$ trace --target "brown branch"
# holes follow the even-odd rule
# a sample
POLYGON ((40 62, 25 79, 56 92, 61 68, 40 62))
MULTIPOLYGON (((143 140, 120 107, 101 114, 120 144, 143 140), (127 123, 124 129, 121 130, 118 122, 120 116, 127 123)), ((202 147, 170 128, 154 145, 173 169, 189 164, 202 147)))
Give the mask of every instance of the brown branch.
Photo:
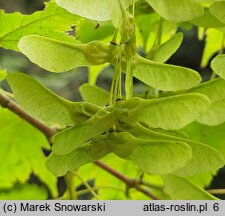
MULTIPOLYGON (((45 135, 50 143, 51 143, 51 139, 54 134, 59 131, 59 129, 50 127, 37 119, 32 117, 32 116, 27 113, 15 102, 9 97, 7 95, 0 92, 0 106, 4 108, 6 108, 16 114, 20 117, 39 130, 45 135)), ((95 164, 114 176, 119 179, 126 184, 128 188, 134 188, 151 198, 155 200, 159 200, 159 198, 141 186, 141 185, 145 185, 148 186, 148 184, 143 182, 141 179, 133 179, 126 176, 120 173, 102 162, 96 160, 95 164)), ((154 187, 158 189, 160 188, 154 187)))
POLYGON ((46 136, 49 141, 50 143, 51 141, 51 137, 59 130, 56 128, 52 128, 35 118, 34 118, 27 113, 15 102, 9 97, 2 93, 0 93, 0 105, 1 107, 6 108, 16 114, 20 117, 39 130, 46 136))
POLYGON ((144 188, 139 184, 139 180, 135 179, 132 179, 120 173, 114 169, 110 167, 104 163, 100 161, 96 161, 95 164, 109 173, 122 181, 130 188, 134 188, 151 198, 155 200, 160 200, 160 199, 149 191, 144 188))

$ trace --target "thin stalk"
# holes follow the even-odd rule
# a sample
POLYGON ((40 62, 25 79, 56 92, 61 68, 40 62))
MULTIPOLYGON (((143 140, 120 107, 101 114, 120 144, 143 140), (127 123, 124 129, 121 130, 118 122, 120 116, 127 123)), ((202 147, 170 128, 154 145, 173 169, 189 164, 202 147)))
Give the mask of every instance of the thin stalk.
POLYGON ((158 40, 157 38, 157 45, 161 45, 162 37, 163 24, 163 20, 164 19, 160 18, 158 31, 157 36, 158 40))
MULTIPOLYGON (((116 186, 98 186, 100 187, 97 186, 95 187, 93 187, 92 190, 95 191, 101 190, 104 189, 113 189, 124 192, 124 188, 116 186)), ((78 196, 86 194, 90 192, 90 190, 88 189, 85 189, 81 190, 77 192, 78 196)))
POLYGON ((158 29, 156 35, 154 43, 152 49, 153 49, 157 46, 161 45, 162 38, 163 24, 163 19, 161 18, 160 17, 158 29))
POLYGON ((122 99, 122 78, 121 73, 122 69, 120 65, 119 79, 118 88, 118 98, 122 99))
POLYGON ((119 80, 119 63, 120 65, 119 60, 118 62, 115 69, 115 81, 114 96, 114 104, 116 100, 118 98, 118 94, 119 80))
POLYGON ((69 195, 69 199, 72 200, 77 200, 77 196, 73 182, 73 174, 70 172, 68 172, 65 177, 66 183, 67 184, 67 188, 69 195))
MULTIPOLYGON (((222 39, 221 46, 218 54, 222 54, 224 49, 225 35, 225 34, 224 32, 222 39)), ((216 73, 213 71, 211 75, 210 80, 212 80, 216 78, 216 73)))
POLYGON ((88 192, 90 192, 93 196, 94 197, 99 200, 100 199, 94 190, 81 176, 76 172, 75 173, 76 177, 81 181, 83 185, 87 188, 88 192))
POLYGON ((117 86, 116 93, 116 99, 122 99, 122 79, 121 81, 122 77, 122 55, 120 51, 118 59, 117 72, 117 81, 116 81, 117 83, 116 88, 117 86))
POLYGON ((126 11, 123 6, 120 0, 119 0, 119 4, 121 11, 123 15, 124 17, 126 13, 126 11))
POLYGON ((109 96, 107 104, 110 105, 114 104, 113 103, 114 94, 115 82, 115 74, 114 74, 112 82, 110 89, 109 96))
POLYGON ((133 89, 133 77, 132 62, 132 58, 127 61, 126 74, 125 85, 126 99, 128 99, 132 97, 133 89))
MULTIPOLYGON (((163 18, 161 17, 159 21, 158 31, 157 31, 154 43, 151 50, 148 55, 149 59, 152 59, 153 56, 152 55, 154 54, 154 50, 159 46, 160 46, 162 42, 162 38, 163 24, 163 18)), ((158 98, 159 94, 159 92, 156 88, 155 90, 155 97, 158 98)))
POLYGON ((161 45, 162 41, 162 32, 163 24, 163 20, 161 17, 159 21, 159 26, 156 38, 156 45, 161 45))
POLYGON ((114 74, 113 79, 110 90, 109 99, 108 101, 109 105, 115 104, 115 103, 118 98, 122 99, 122 85, 121 81, 122 65, 122 56, 121 51, 120 51, 117 58, 116 64, 114 70, 114 74))
POLYGON ((135 188, 136 189, 147 196, 152 198, 154 200, 160 200, 160 198, 159 198, 155 195, 153 194, 148 190, 144 188, 140 185, 136 185, 135 188))
POLYGON ((221 195, 225 194, 225 189, 208 189, 207 192, 214 195, 221 195))
MULTIPOLYGON (((110 89, 109 96, 107 104, 110 105, 114 104, 114 95, 115 89, 116 79, 116 75, 114 72, 113 78, 110 89)), ((117 44, 117 40, 118 30, 117 28, 114 32, 113 37, 111 41, 111 44, 115 45, 117 44)))
POLYGON ((14 95, 11 93, 4 90, 0 88, 0 93, 1 93, 12 99, 14 99, 14 95))
POLYGON ((135 2, 136 4, 135 0, 133 0, 132 3, 132 15, 134 18, 135 14, 135 2))
POLYGON ((154 184, 149 182, 147 182, 141 179, 137 179, 136 182, 137 180, 137 184, 144 185, 145 186, 159 190, 163 190, 164 187, 159 185, 154 184))

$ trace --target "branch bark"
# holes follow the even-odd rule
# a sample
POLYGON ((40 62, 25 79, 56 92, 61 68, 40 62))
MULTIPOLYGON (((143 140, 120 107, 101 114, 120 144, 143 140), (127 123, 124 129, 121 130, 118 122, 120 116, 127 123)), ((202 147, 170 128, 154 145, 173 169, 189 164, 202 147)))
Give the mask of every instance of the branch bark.
MULTIPOLYGON (((9 97, 3 93, 0 92, 0 105, 2 108, 6 108, 14 113, 42 132, 46 137, 48 140, 50 144, 51 142, 52 136, 60 130, 57 128, 50 127, 44 123, 35 118, 34 118, 23 110, 20 106, 9 97)), ((96 161, 95 164, 109 173, 119 179, 126 184, 128 188, 134 188, 152 199, 157 200, 159 200, 159 198, 143 187, 141 186, 144 185, 148 185, 143 183, 140 179, 133 179, 126 176, 116 170, 112 168, 100 161, 96 161)))
POLYGON ((133 179, 126 176, 120 173, 114 169, 110 167, 104 163, 100 161, 96 161, 95 164, 109 173, 122 181, 126 184, 128 188, 134 188, 141 192, 147 196, 155 200, 161 200, 158 197, 153 194, 148 190, 147 190, 140 185, 140 183, 139 179, 133 179))
POLYGON ((51 139, 54 134, 59 131, 59 129, 51 127, 50 127, 37 119, 32 117, 32 116, 27 113, 15 102, 9 97, 2 93, 0 93, 0 103, 1 107, 6 108, 14 113, 42 132, 46 137, 51 144, 51 139))

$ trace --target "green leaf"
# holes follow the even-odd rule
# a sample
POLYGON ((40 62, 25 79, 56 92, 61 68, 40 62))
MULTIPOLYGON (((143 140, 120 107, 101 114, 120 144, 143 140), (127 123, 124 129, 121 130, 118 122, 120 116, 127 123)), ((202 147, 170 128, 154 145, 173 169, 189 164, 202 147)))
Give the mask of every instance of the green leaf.
POLYGON ((122 119, 123 121, 132 122, 138 121, 139 122, 144 122, 148 124, 153 128, 157 128, 159 127, 163 129, 170 130, 175 130, 183 127, 188 124, 192 122, 197 118, 199 114, 205 111, 209 106, 210 102, 206 96, 196 93, 189 93, 191 94, 186 94, 157 99, 152 99, 148 100, 139 98, 132 98, 123 102, 117 104, 122 107, 129 109, 128 116, 124 116, 122 119))
POLYGON ((1 69, 0 72, 0 81, 4 80, 6 78, 7 74, 7 73, 6 69, 1 69))
POLYGON ((211 104, 211 106, 203 113, 199 116, 196 120, 201 123, 204 124, 211 126, 218 125, 224 122, 225 122, 225 100, 220 100, 222 101, 217 101, 211 104))
MULTIPOLYGON (((103 21, 111 20, 115 27, 118 27, 123 17, 123 12, 120 5, 119 0, 113 0, 115 1, 107 0, 102 1, 100 0, 56 0, 56 2, 59 6, 64 8, 70 12, 81 16, 92 20, 103 21)), ((124 9, 128 8, 132 3, 132 0, 120 0, 121 4, 124 9)))
POLYGON ((107 64, 103 65, 93 66, 89 67, 88 82, 90 85, 95 85, 97 81, 98 77, 100 74, 104 69, 105 68, 107 67, 107 64))
POLYGON ((190 21, 193 24, 199 27, 208 28, 215 28, 224 27, 224 23, 220 22, 217 18, 210 13, 208 8, 205 8, 204 10, 205 12, 203 13, 205 14, 200 17, 198 17, 190 21))
MULTIPOLYGON (((191 147, 192 151, 192 157, 190 161, 186 165, 186 166, 175 172, 176 175, 185 176, 192 176, 198 174, 205 173, 211 171, 215 171, 220 168, 224 166, 225 162, 224 158, 220 152, 214 148, 210 146, 192 140, 170 135, 157 132, 143 126, 139 124, 135 125, 136 124, 128 125, 120 125, 116 127, 120 130, 130 132, 134 136, 140 139, 152 140, 159 141, 164 140, 181 142, 186 143, 191 147)), ((193 130, 187 135, 191 136, 196 132, 193 130)), ((199 132, 201 136, 203 131, 199 132)), ((198 129, 195 130, 198 131, 198 129)), ((183 131, 186 132, 186 130, 183 131)), ((204 141, 200 140, 202 142, 204 141)))
POLYGON ((193 0, 194 2, 203 3, 211 3, 219 0, 193 0))
POLYGON ((47 160, 46 165, 49 170, 55 175, 58 176, 62 176, 66 174, 69 171, 75 170, 84 165, 88 163, 93 162, 99 159, 100 159, 106 155, 110 152, 105 146, 105 143, 99 142, 98 143, 99 139, 97 138, 79 148, 75 149, 75 150, 68 154, 62 155, 57 155, 53 153, 51 153, 47 160))
POLYGON ((225 132, 224 134, 225 128, 225 123, 215 126, 209 126, 201 124, 197 122, 194 122, 181 130, 184 132, 190 137, 195 140, 199 142, 205 143, 210 146, 220 151, 223 155, 225 158, 225 147, 224 149, 225 143, 225 132))
POLYGON ((48 192, 44 188, 34 184, 25 184, 23 185, 17 185, 11 189, 9 190, 0 190, 0 200, 46 200, 48 197, 48 192))
POLYGON ((113 33, 114 33, 115 29, 111 24, 107 22, 105 23, 98 23, 97 25, 96 21, 87 20, 83 20, 76 28, 76 35, 77 39, 83 43, 86 43, 97 40, 105 41, 107 39, 108 41, 112 39, 111 38, 108 40, 109 37, 112 37, 113 33))
POLYGON ((71 42, 75 41, 73 38, 65 34, 64 31, 71 29, 71 26, 77 24, 79 21, 78 17, 69 13, 65 10, 59 7, 54 3, 48 3, 44 11, 39 11, 34 13, 30 15, 24 15, 17 12, 10 14, 4 13, 4 11, 0 11, 0 30, 1 28, 0 37, 0 46, 8 49, 12 49, 18 51, 17 44, 20 38, 27 35, 33 34, 37 34, 65 41, 71 42))
POLYGON ((87 84, 83 84, 79 89, 80 92, 83 100, 88 102, 93 103, 99 106, 103 106, 107 104, 107 101, 109 97, 109 93, 103 89, 99 87, 93 85, 87 84))
POLYGON ((147 1, 156 12, 165 19, 176 23, 188 21, 195 18, 203 15, 204 14, 204 10, 201 6, 201 5, 191 0, 147 0, 147 1))
POLYGON ((95 109, 93 105, 79 102, 71 102, 64 99, 58 96, 49 90, 31 77, 21 73, 12 73, 8 75, 7 79, 15 95, 15 98, 20 105, 24 108, 24 110, 34 117, 39 119, 45 122, 53 124, 68 125, 73 125, 74 123, 88 118, 88 116, 85 117, 85 112, 87 113, 93 108, 95 109))
POLYGON ((50 149, 50 147, 47 140, 43 134, 35 128, 14 114, 5 109, 0 108, 0 117, 1 121, 0 130, 0 173, 1 171, 0 180, 0 188, 10 188, 17 182, 21 183, 25 183, 29 178, 32 172, 42 181, 49 187, 51 191, 53 196, 56 197, 57 195, 56 178, 46 169, 45 164, 45 157, 41 149, 50 149))
POLYGON ((183 39, 183 34, 180 32, 176 34, 170 39, 166 42, 160 46, 154 51, 153 55, 154 56, 150 59, 157 62, 161 62, 163 63, 167 61, 177 50, 180 46, 183 39))
POLYGON ((110 61, 109 50, 109 45, 99 41, 94 41, 87 44, 74 44, 36 35, 30 35, 22 38, 19 42, 18 46, 21 52, 29 58, 32 62, 49 71, 54 72, 62 72, 70 70, 79 67, 83 66, 100 65, 110 61))
POLYGON ((188 145, 183 142, 179 142, 163 140, 158 141, 150 140, 145 140, 136 138, 127 132, 121 132, 119 133, 111 133, 103 138, 100 143, 105 143, 106 147, 119 157, 132 161, 136 165, 141 169, 152 174, 163 174, 170 173, 186 165, 187 162, 191 159, 192 155, 191 149, 188 145))
POLYGON ((224 32, 217 28, 218 29, 216 29, 210 28, 212 29, 207 29, 205 33, 206 37, 206 42, 205 46, 201 63, 202 68, 203 67, 207 66, 209 60, 213 55, 213 54, 221 49, 223 39, 224 35, 224 32))
POLYGON ((199 187, 193 184, 192 184, 187 180, 183 178, 172 175, 167 175, 163 176, 165 188, 165 191, 170 195, 172 199, 177 200, 217 200, 217 198, 208 193, 199 187))
POLYGON ((187 89, 196 86, 201 80, 201 78, 199 74, 195 71, 191 69, 173 65, 159 63, 145 59, 138 55, 136 55, 134 59, 134 61, 133 76, 150 86, 151 86, 159 90, 168 91, 174 91, 183 89, 187 89))
POLYGON ((67 171, 76 169, 85 164, 100 159, 109 153, 114 152, 118 156, 130 160, 134 163, 140 168, 145 171, 158 174, 163 174, 172 172, 185 165, 191 158, 191 148, 186 144, 182 142, 166 141, 158 141, 144 140, 138 139, 126 132, 120 133, 113 133, 106 135, 96 137, 95 139, 70 153, 65 155, 57 155, 52 153, 48 160, 47 165, 48 169, 56 175, 64 175, 67 171), (169 161, 165 164, 165 158, 169 161))
POLYGON ((105 132, 115 124, 121 117, 125 112, 120 112, 115 110, 112 112, 107 112, 107 110, 101 110, 92 117, 86 121, 80 124, 78 124, 57 134, 53 137, 53 145, 52 149, 54 153, 54 154, 61 155, 67 154, 78 148, 84 144, 91 139, 105 132))
POLYGON ((147 125, 144 125, 151 130, 152 130, 159 133, 166 134, 166 135, 178 137, 183 138, 188 138, 188 136, 184 133, 180 131, 174 130, 166 130, 159 128, 152 128, 147 125))
POLYGON ((56 2, 59 6, 64 8, 70 12, 74 14, 78 14, 79 15, 87 18, 92 20, 105 21, 110 20, 110 17, 108 5, 107 1, 91 0, 81 1, 83 0, 56 0, 56 2))
POLYGON ((224 14, 225 2, 223 1, 217 1, 213 3, 212 3, 209 8, 210 13, 214 16, 220 21, 223 23, 225 23, 225 18, 224 14))
MULTIPOLYGON (((153 28, 149 28, 149 26, 154 26, 154 34, 156 30, 157 32, 157 27, 155 27, 158 23, 160 19, 160 17, 155 13, 150 13, 146 14, 141 14, 141 16, 139 16, 135 17, 135 21, 140 34, 141 34, 143 42, 143 47, 146 51, 146 46, 150 36, 151 36, 150 31, 151 33, 153 32, 153 28)), ((154 36, 152 37, 155 37, 155 33, 154 36)), ((163 29, 164 31, 164 28, 163 29)), ((138 37, 138 34, 137 35, 138 37)))
POLYGON ((211 62, 211 67, 216 74, 217 74, 224 79, 225 79, 225 54, 220 54, 216 56, 211 62))
POLYGON ((204 144, 189 140, 187 140, 187 142, 192 149, 192 159, 182 168, 174 172, 175 175, 184 176, 191 176, 204 173, 211 171, 215 171, 221 168, 225 165, 225 160, 223 156, 219 151, 212 147, 208 146, 204 144))
POLYGON ((89 146, 87 145, 85 146, 84 146, 75 150, 69 154, 63 155, 56 155, 53 153, 51 153, 47 160, 46 165, 49 171, 53 173, 56 176, 62 176, 66 174, 69 171, 78 169, 79 167, 83 165, 94 161, 95 160, 89 153, 89 146))
POLYGON ((214 102, 219 101, 225 99, 225 80, 224 80, 220 78, 216 78, 216 79, 210 81, 204 82, 193 88, 187 91, 189 93, 198 93, 203 94, 209 98, 211 102, 214 102))
POLYGON ((205 95, 210 99, 212 103, 209 108, 196 119, 199 122, 203 124, 211 125, 211 126, 220 124, 224 122, 225 120, 225 80, 221 79, 222 78, 218 78, 211 81, 206 82, 202 83, 198 86, 192 89, 188 90, 188 92, 196 93, 200 93, 205 95))
POLYGON ((195 185, 200 187, 201 188, 205 188, 210 185, 213 180, 214 176, 216 175, 217 171, 213 172, 203 173, 198 175, 186 177, 184 178, 186 179, 193 184, 195 184, 195 185))

